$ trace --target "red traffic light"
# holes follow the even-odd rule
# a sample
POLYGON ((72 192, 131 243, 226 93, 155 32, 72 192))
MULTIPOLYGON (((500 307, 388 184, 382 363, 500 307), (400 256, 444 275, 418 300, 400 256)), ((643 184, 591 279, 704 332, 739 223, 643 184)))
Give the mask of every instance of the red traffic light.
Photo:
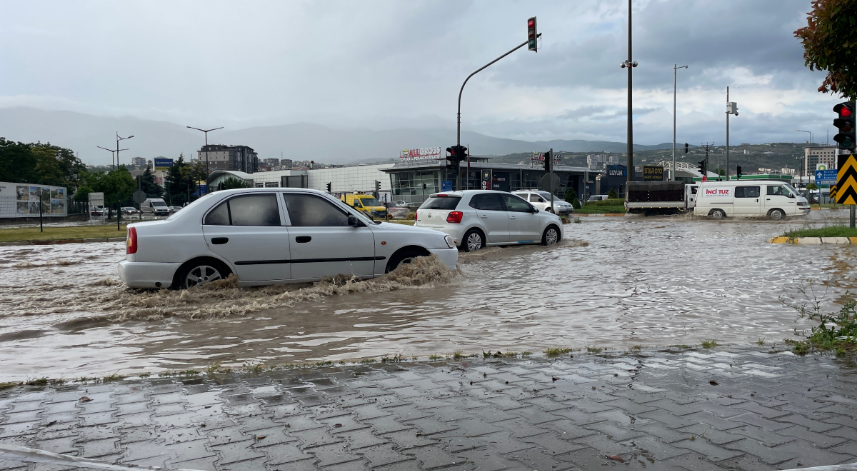
POLYGON ((533 28, 535 25, 535 20, 531 18, 531 19, 528 20, 528 28, 533 28))
POLYGON ((834 106, 833 111, 839 113, 841 117, 850 117, 854 114, 849 103, 841 103, 834 106))

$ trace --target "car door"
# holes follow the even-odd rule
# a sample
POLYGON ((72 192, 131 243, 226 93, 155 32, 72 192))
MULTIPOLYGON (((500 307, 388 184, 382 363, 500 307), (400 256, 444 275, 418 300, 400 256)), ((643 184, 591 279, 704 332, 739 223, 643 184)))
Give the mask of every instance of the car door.
MULTIPOLYGON (((358 226, 348 225, 349 213, 321 196, 307 193, 283 193, 288 219, 292 279, 307 281, 340 274, 370 277, 375 273, 375 254, 374 235, 370 227, 362 223, 358 226)), ((386 260, 379 260, 376 262, 386 264, 386 260)))
POLYGON ((760 186, 755 185, 753 186, 736 186, 735 191, 735 195, 733 207, 734 215, 740 217, 753 217, 761 215, 762 207, 760 186))
POLYGON ((233 266, 240 281, 275 281, 286 280, 290 277, 288 228, 282 224, 279 200, 276 193, 257 193, 233 196, 214 207, 203 218, 203 236, 210 250, 227 261, 233 266))
POLYGON ((514 195, 508 194, 502 195, 509 221, 509 241, 520 243, 533 243, 541 239, 541 220, 536 214, 531 205, 522 199, 514 195))
POLYGON ((792 197, 790 199, 791 192, 782 185, 767 185, 767 189, 764 201, 764 212, 766 215, 768 211, 775 208, 783 210, 786 215, 791 215, 796 213, 796 198, 792 197))
POLYGON ((473 195, 469 205, 474 208, 481 227, 483 228, 486 234, 486 244, 495 244, 508 242, 509 238, 509 220, 499 193, 481 193, 473 195))

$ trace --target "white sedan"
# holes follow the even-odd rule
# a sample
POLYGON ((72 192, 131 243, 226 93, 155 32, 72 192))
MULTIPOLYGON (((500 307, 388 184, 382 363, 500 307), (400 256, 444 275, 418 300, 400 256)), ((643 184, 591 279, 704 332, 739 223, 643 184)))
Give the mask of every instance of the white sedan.
POLYGON ((344 274, 365 278, 379 276, 417 257, 435 254, 450 268, 456 268, 458 252, 451 238, 442 232, 396 224, 375 222, 327 194, 316 190, 283 188, 245 188, 210 193, 164 220, 128 225, 126 259, 119 263, 119 277, 131 288, 188 288, 236 274, 240 286, 316 281, 325 276, 344 274))
POLYGON ((417 211, 415 226, 439 230, 451 235, 455 244, 466 251, 478 250, 486 246, 495 246, 525 244, 535 244, 552 245, 557 243, 563 238, 563 226, 559 216, 548 212, 541 211, 519 197, 507 192, 483 190, 467 190, 432 194, 417 211))

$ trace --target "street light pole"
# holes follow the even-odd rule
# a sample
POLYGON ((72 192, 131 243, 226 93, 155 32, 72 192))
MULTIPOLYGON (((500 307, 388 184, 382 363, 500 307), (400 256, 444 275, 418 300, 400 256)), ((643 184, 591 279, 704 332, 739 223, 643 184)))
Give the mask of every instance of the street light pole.
MULTIPOLYGON (((116 136, 116 162, 115 167, 119 166, 118 158, 120 149, 119 149, 119 142, 122 140, 133 138, 134 136, 132 135, 128 137, 124 138, 120 137, 117 131, 116 136)), ((125 149, 121 149, 122 150, 128 150, 127 148, 125 149)))
POLYGON ((679 67, 677 67, 677 64, 674 64, 674 113, 673 146, 673 157, 672 170, 671 172, 672 176, 671 180, 676 181, 675 175, 676 173, 676 112, 677 78, 677 70, 681 68, 687 68, 687 65, 679 67))
MULTIPOLYGON (((527 40, 499 57, 472 73, 466 78, 461 87, 458 99, 457 126, 457 132, 456 145, 459 149, 461 145, 460 140, 461 114, 460 110, 461 108, 461 99, 464 87, 471 77, 520 48, 528 44, 527 40)), ((459 190, 460 160, 459 163, 459 167, 456 173, 456 190, 459 190)), ((537 38, 541 37, 542 33, 538 33, 537 38)))
MULTIPOLYGON (((207 184, 207 179, 210 173, 209 168, 208 152, 207 133, 216 130, 223 129, 223 127, 219 127, 205 130, 206 129, 194 128, 196 127, 187 126, 187 128, 197 130, 205 133, 205 148, 206 170, 206 182, 207 184)), ((206 189, 207 193, 209 191, 206 189)))
MULTIPOLYGON (((811 131, 799 130, 794 130, 797 132, 806 132, 810 134, 810 139, 809 146, 811 147, 813 144, 813 140, 812 133, 811 131)), ((806 162, 804 162, 804 171, 805 174, 808 169, 805 168, 806 166, 806 162)))
POLYGON ((632 60, 632 19, 631 0, 627 1, 629 6, 628 37, 628 59, 621 64, 621 68, 628 68, 628 106, 627 129, 627 181, 633 181, 634 172, 633 155, 633 135, 632 112, 632 68, 636 67, 638 63, 632 60))
POLYGON ((104 147, 98 146, 96 147, 110 152, 111 152, 111 164, 114 168, 115 170, 115 165, 114 161, 115 153, 116 151, 113 149, 109 149, 104 147))

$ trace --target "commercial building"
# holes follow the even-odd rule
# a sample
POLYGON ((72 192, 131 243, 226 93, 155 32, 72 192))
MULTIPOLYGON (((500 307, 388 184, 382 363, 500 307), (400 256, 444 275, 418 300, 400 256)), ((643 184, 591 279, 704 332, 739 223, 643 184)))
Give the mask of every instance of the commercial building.
POLYGON ((198 159, 203 163, 208 162, 208 166, 210 170, 217 170, 238 171, 251 174, 257 172, 259 167, 259 161, 258 156, 254 149, 247 146, 209 145, 202 147, 198 153, 198 159))
POLYGON ((212 172, 208 179, 209 188, 217 188, 217 184, 230 177, 235 177, 243 179, 255 187, 289 187, 308 188, 326 191, 328 182, 331 184, 331 192, 335 194, 356 192, 367 193, 375 191, 376 181, 380 182, 381 193, 390 193, 390 178, 383 170, 393 166, 393 164, 381 164, 379 165, 362 165, 350 167, 331 168, 311 170, 300 169, 260 172, 252 174, 236 171, 217 170, 212 172))
POLYGON ((804 167, 801 175, 813 175, 819 164, 825 165, 827 169, 837 169, 837 146, 809 146, 804 148, 805 153, 804 160, 804 167))
POLYGON ((135 167, 146 167, 147 163, 147 160, 143 157, 133 157, 131 160, 131 165, 135 167))

